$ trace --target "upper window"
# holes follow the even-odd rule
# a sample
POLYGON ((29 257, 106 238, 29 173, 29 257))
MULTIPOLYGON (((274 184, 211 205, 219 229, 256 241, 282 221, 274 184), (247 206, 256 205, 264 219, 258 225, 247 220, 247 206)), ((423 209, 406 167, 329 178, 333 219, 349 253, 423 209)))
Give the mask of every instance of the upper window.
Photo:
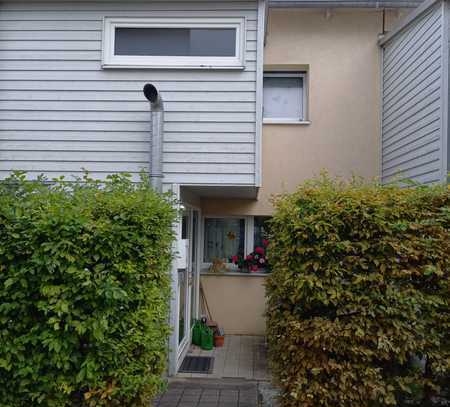
POLYGON ((244 37, 245 30, 243 18, 227 18, 219 19, 197 18, 193 19, 179 18, 146 19, 134 18, 106 18, 104 28, 104 42, 103 63, 104 67, 189 68, 243 68, 244 62, 244 37))
POLYGON ((305 73, 287 72, 266 72, 264 75, 264 86, 263 109, 265 122, 301 122, 306 120, 305 115, 306 108, 305 73))

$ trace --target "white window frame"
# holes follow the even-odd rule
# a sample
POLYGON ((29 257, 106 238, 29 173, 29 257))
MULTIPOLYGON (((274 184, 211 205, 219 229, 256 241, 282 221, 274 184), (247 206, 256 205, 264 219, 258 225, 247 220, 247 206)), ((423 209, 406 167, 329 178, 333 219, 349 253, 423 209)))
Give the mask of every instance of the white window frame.
POLYGON ((308 124, 310 123, 307 118, 308 107, 307 104, 308 84, 307 82, 308 76, 306 72, 300 72, 278 71, 264 71, 264 78, 268 77, 272 77, 281 78, 285 77, 302 78, 303 83, 302 96, 302 113, 300 118, 296 119, 289 117, 282 117, 276 118, 268 117, 264 117, 264 111, 263 114, 263 124, 308 124))
MULTIPOLYGON (((202 269, 207 269, 213 264, 209 262, 205 262, 204 256, 205 254, 204 250, 205 242, 205 220, 208 218, 235 219, 244 219, 245 224, 244 251, 245 256, 253 252, 254 240, 254 216, 241 216, 219 215, 203 215, 201 223, 201 236, 200 240, 201 252, 201 259, 202 269)), ((236 264, 226 262, 227 269, 233 270, 237 270, 238 268, 236 264)))
POLYGON ((154 68, 159 69, 163 68, 176 69, 244 69, 246 32, 245 25, 245 18, 232 17, 228 18, 212 18, 208 17, 202 18, 127 18, 105 17, 103 28, 103 39, 102 68, 154 68), (231 28, 236 30, 236 55, 231 57, 175 56, 141 56, 114 55, 115 43, 115 29, 120 27, 131 28, 231 28))

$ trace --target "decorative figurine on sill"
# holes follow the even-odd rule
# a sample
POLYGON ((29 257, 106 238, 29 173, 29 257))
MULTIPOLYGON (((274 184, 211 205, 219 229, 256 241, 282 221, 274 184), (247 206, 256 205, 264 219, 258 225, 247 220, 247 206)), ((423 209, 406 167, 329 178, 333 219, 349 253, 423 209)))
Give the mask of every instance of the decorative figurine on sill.
POLYGON ((219 258, 213 258, 212 263, 209 269, 209 272, 214 273, 222 273, 227 271, 227 267, 225 261, 219 258))

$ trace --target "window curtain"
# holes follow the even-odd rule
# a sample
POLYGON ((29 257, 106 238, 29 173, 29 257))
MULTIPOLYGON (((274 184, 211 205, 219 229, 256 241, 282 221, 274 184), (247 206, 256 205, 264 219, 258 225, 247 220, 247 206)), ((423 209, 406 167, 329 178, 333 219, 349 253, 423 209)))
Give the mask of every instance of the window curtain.
POLYGON ((204 262, 211 262, 216 258, 228 261, 233 255, 243 255, 244 250, 245 228, 245 221, 242 219, 233 219, 207 218, 205 221, 205 239, 204 262))

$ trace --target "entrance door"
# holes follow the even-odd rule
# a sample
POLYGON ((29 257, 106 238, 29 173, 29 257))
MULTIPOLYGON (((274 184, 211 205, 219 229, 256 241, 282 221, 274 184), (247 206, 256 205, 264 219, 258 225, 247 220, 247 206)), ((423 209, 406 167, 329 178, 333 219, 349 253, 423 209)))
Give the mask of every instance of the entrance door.
POLYGON ((192 208, 186 208, 182 217, 182 224, 181 237, 186 243, 186 268, 178 270, 178 358, 180 362, 191 342, 191 336, 192 320, 196 315, 196 283, 197 255, 198 241, 199 215, 197 210, 192 208))

